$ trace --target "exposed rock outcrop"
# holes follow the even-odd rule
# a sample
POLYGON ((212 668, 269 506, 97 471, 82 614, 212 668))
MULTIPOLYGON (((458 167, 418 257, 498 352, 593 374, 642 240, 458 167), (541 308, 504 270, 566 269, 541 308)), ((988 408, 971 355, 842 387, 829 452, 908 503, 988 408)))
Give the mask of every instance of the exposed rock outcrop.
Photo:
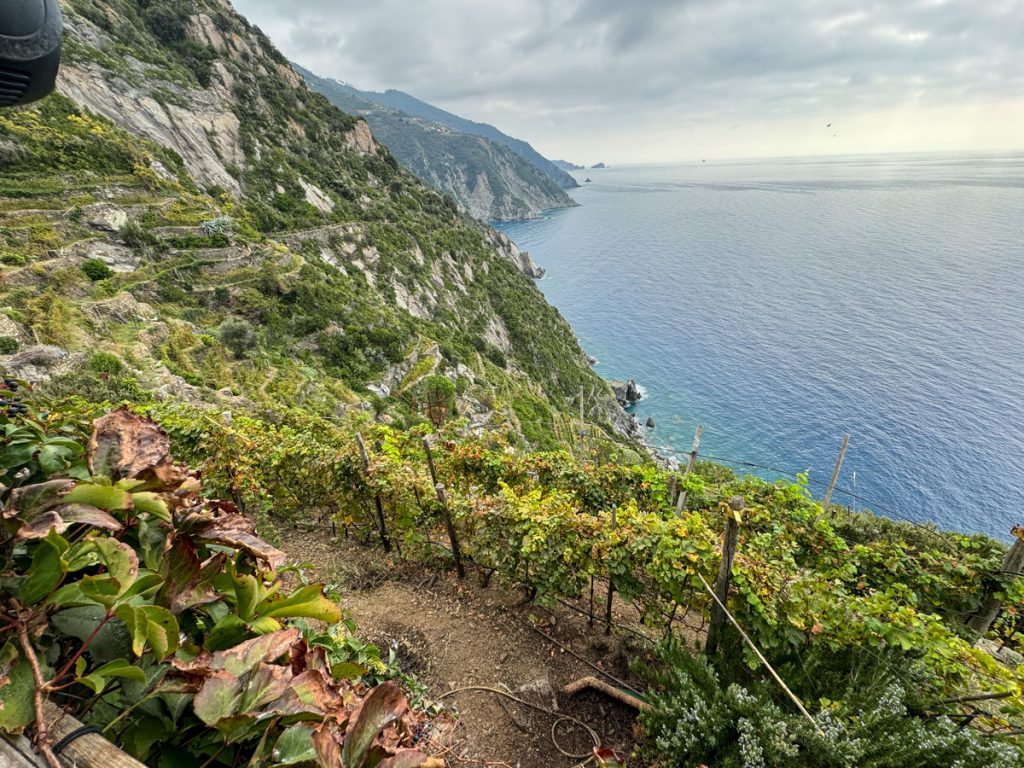
POLYGON ((492 245, 497 248, 502 255, 514 264, 528 277, 535 279, 540 279, 546 274, 546 270, 536 264, 528 252, 522 251, 504 234, 495 230, 489 230, 487 236, 492 245))
POLYGON ((642 399, 642 395, 634 379, 626 381, 609 381, 616 398, 621 406, 628 407, 642 399))
POLYGON ((66 350, 56 346, 46 345, 35 345, 24 349, 11 357, 5 364, 7 373, 13 377, 32 381, 45 381, 55 376, 77 368, 85 362, 85 355, 80 353, 71 353, 66 350))

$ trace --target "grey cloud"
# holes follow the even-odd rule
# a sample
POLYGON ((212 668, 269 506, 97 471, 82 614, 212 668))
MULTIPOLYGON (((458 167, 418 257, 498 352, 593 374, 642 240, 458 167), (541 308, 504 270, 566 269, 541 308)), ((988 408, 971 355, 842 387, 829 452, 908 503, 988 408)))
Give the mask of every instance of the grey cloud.
POLYGON ((473 118, 509 115, 500 127, 523 125, 531 114, 536 124, 570 132, 594 124, 608 126, 630 120, 673 121, 722 120, 724 128, 742 120, 792 117, 807 112, 880 108, 908 102, 941 104, 959 100, 1019 99, 1024 78, 1024 4, 1016 0, 786 0, 574 0, 380 0, 376 3, 311 0, 236 0, 236 8, 265 30, 285 54, 321 74, 373 89, 395 87, 473 118))

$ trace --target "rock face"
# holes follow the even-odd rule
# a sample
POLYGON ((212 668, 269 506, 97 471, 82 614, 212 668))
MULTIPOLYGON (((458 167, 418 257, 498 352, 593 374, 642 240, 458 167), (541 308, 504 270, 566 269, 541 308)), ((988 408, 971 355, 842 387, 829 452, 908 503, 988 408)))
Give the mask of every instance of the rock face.
POLYGON ((648 418, 645 425, 648 429, 654 429, 656 425, 653 417, 648 417, 648 418))
POLYGON ((495 230, 489 230, 488 239, 500 252, 503 256, 514 264, 529 278, 540 279, 546 274, 546 270, 536 264, 528 252, 521 251, 507 236, 495 230))
MULTIPOLYGON (((570 177, 535 153, 523 156, 517 150, 490 137, 418 115, 407 113, 374 98, 381 95, 359 91, 339 82, 323 78, 299 68, 311 88, 323 94, 337 106, 349 113, 362 116, 369 124, 375 137, 388 148, 399 162, 433 187, 452 196, 467 213, 481 220, 511 220, 532 218, 542 210, 574 206, 575 202, 563 190, 577 185, 570 177)), ((363 125, 352 139, 358 143, 369 138, 370 130, 363 125)))
POLYGON ((109 232, 117 232, 128 223, 128 216, 126 212, 112 204, 101 203, 88 206, 83 209, 83 220, 91 227, 98 230, 109 232))
POLYGON ((75 247, 75 252, 84 259, 98 259, 102 261, 114 272, 127 273, 134 272, 139 266, 141 259, 132 249, 122 245, 101 240, 92 240, 75 247))
POLYGON ((24 349, 13 356, 6 363, 7 373, 12 377, 33 381, 45 381, 52 377, 76 368, 84 362, 85 355, 78 353, 71 353, 59 347, 46 345, 36 345, 24 349))
POLYGON ((634 379, 623 382, 619 381, 609 381, 613 389, 616 398, 621 406, 628 407, 634 404, 643 397, 634 379))

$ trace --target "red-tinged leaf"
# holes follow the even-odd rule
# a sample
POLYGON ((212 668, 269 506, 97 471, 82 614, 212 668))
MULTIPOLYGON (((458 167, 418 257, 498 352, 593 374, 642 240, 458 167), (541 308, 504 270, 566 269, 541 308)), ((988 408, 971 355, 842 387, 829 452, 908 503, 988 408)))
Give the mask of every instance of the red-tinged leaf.
POLYGON ((313 733, 312 742, 317 758, 318 766, 329 766, 333 768, 348 768, 347 764, 342 762, 343 737, 339 724, 333 720, 327 718, 313 733))
POLYGON ((59 479, 18 488, 12 491, 6 509, 3 513, 3 518, 11 518, 16 517, 27 523, 32 522, 37 516, 62 503, 64 496, 74 488, 76 481, 67 479, 59 479))
POLYGON ((94 475, 103 475, 114 479, 123 477, 150 480, 163 487, 178 487, 184 478, 183 471, 175 466, 169 454, 170 444, 167 433, 154 423, 122 407, 110 412, 94 422, 94 431, 89 442, 87 455, 89 468, 94 475))
POLYGON ((391 682, 386 682, 372 689, 352 714, 345 734, 342 758, 342 764, 347 768, 361 768, 373 742, 387 726, 399 719, 409 710, 408 703, 398 686, 391 682))
POLYGON ((263 707, 275 701, 285 693, 291 680, 291 671, 285 666, 262 664, 240 676, 225 670, 218 670, 205 680, 202 687, 195 697, 193 704, 196 715, 208 725, 215 725, 224 720, 240 715, 258 715, 263 707))
MULTIPOLYGON (((187 609, 214 602, 219 598, 209 581, 220 570, 219 566, 209 574, 209 579, 203 579, 203 569, 194 544, 189 537, 182 536, 172 536, 167 539, 160 567, 160 572, 166 582, 159 602, 169 605, 171 612, 176 615, 187 609)), ((223 557, 217 562, 223 564, 223 557)))
POLYGON ((301 635, 297 628, 288 628, 272 634, 264 635, 242 643, 226 650, 216 652, 210 662, 210 668, 215 671, 222 670, 234 675, 240 675, 263 663, 271 662, 288 652, 301 635))
POLYGON ((17 538, 23 540, 43 538, 54 528, 60 535, 72 525, 83 524, 119 533, 123 528, 122 524, 107 512, 95 507, 83 504, 66 504, 49 510, 32 521, 21 526, 17 533, 17 538))
POLYGON ((306 671, 293 678, 288 689, 273 706, 273 713, 284 716, 308 713, 323 716, 333 715, 342 721, 347 715, 347 709, 355 695, 350 691, 339 691, 332 681, 318 671, 306 671))
POLYGON ((189 523, 200 523, 194 532, 195 536, 201 540, 230 546, 244 551, 256 558, 265 561, 271 569, 277 569, 285 563, 288 555, 266 543, 255 534, 255 525, 247 518, 235 512, 214 517, 205 523, 199 516, 190 517, 189 523))

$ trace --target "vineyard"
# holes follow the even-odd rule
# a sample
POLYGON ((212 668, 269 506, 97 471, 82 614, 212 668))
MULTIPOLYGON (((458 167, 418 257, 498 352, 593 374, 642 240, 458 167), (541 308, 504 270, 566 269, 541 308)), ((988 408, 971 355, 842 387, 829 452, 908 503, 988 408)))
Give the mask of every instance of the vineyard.
MULTIPOLYGON (((721 466, 703 462, 684 477, 648 464, 621 466, 559 452, 524 453, 502 432, 469 437, 450 426, 397 429, 376 423, 365 413, 334 422, 296 410, 224 414, 178 404, 138 404, 130 408, 167 430, 172 455, 201 470, 203 498, 230 502, 199 501, 198 483, 187 485, 190 504, 224 512, 236 527, 249 518, 264 537, 285 526, 314 527, 441 568, 460 567, 519 589, 539 605, 569 602, 592 616, 596 632, 612 631, 612 613, 633 617, 630 630, 653 640, 651 653, 638 655, 636 668, 649 682, 653 709, 641 716, 650 745, 637 756, 657 765, 918 765, 1013 766, 1021 760, 1013 741, 1024 721, 1024 668, 1013 668, 980 647, 968 622, 989 599, 1004 605, 988 639, 1012 651, 1022 646, 1018 612, 1024 604, 1024 585, 1002 567, 1006 547, 991 539, 930 530, 834 508, 826 516, 803 484, 736 476, 721 466), (726 624, 709 658, 695 652, 715 611, 708 587, 718 577, 728 519, 739 525, 726 608, 750 641, 726 624), (810 713, 802 719, 783 691, 771 681, 758 650, 810 713), (685 505, 677 512, 675 494, 685 490, 685 505)), ((250 529, 244 538, 212 539, 178 513, 183 485, 103 485, 81 465, 92 422, 107 409, 75 400, 6 417, 5 484, 32 455, 31 480, 73 484, 74 499, 118 517, 116 494, 134 496, 134 510, 105 527, 92 518, 65 517, 49 534, 43 516, 30 537, 16 527, 5 551, 5 593, 36 606, 32 615, 54 661, 63 665, 46 690, 89 689, 100 696, 109 677, 138 674, 94 655, 62 633, 38 623, 64 614, 75 600, 99 604, 102 623, 119 619, 133 634, 132 648, 150 670, 170 668, 211 681, 221 659, 267 637, 324 648, 330 663, 317 673, 354 675, 338 697, 364 696, 387 672, 347 662, 334 629, 317 636, 281 620, 336 620, 319 586, 300 587, 290 598, 280 593, 273 557, 250 529), (170 610, 178 564, 161 562, 153 533, 170 525, 190 539, 203 563, 229 543, 238 563, 210 583, 220 601, 188 603, 184 618, 170 610), (123 565, 105 553, 129 548, 136 548, 153 581, 106 587, 123 565), (13 453, 11 438, 36 424, 30 453, 13 453), (84 545, 95 553, 68 566, 70 552, 84 545), (176 646, 169 620, 193 640, 176 646), (40 564, 62 563, 43 584, 40 564)), ((238 748, 213 754, 232 711, 210 716, 196 693, 195 716, 218 729, 205 746, 212 764, 237 764, 238 748)), ((16 642, 4 649, 7 675, 26 674, 16 642)), ((26 525, 13 491, 7 497, 5 517, 26 525)), ((261 699, 249 723, 265 723, 273 708, 261 699)), ((110 699, 87 705, 97 717, 112 716, 110 699)), ((31 712, 14 721, 6 705, 3 728, 31 723, 31 712)), ((135 734, 127 743, 145 756, 148 736, 135 734)), ((313 712, 310 719, 340 724, 344 716, 313 712)), ((101 476, 93 444, 89 470, 101 476)), ((299 739, 294 725, 279 738, 299 739)), ((4 614, 13 627, 22 614, 4 614)), ((327 748, 314 739, 321 761, 327 748)))

